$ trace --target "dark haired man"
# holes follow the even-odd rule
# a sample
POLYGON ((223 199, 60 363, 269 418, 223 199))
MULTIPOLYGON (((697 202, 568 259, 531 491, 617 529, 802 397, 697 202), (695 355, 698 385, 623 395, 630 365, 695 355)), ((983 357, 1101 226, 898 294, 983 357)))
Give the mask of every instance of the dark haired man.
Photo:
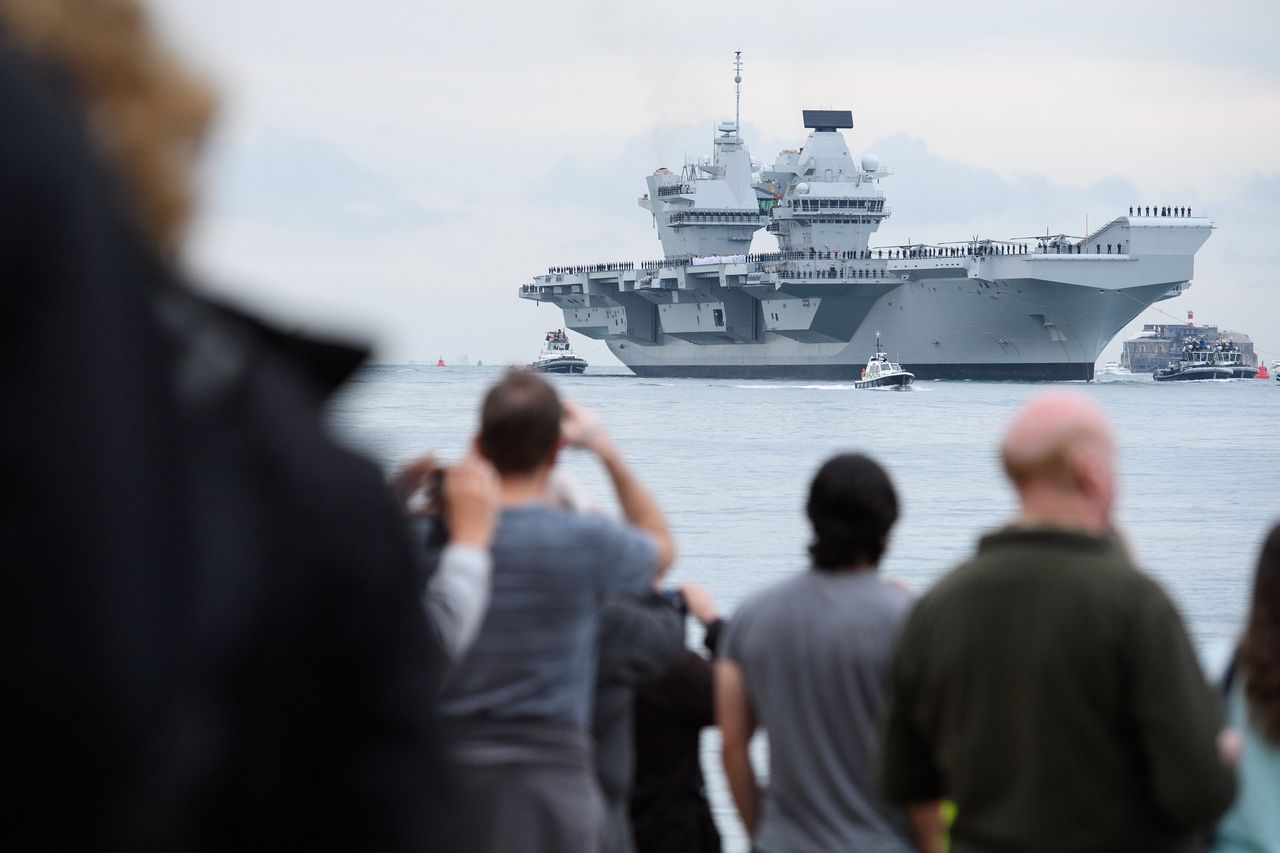
POLYGON ((863 455, 839 455, 826 462, 812 481, 807 510, 813 528, 812 569, 775 585, 746 600, 734 614, 721 641, 715 674, 716 718, 722 732, 724 767, 739 815, 757 850, 773 853, 871 850, 912 851, 908 818, 882 801, 874 785, 878 718, 894 645, 911 603, 904 590, 883 581, 875 572, 898 514, 897 496, 885 471, 863 455), (769 789, 761 795, 747 751, 757 724, 768 732, 770 745, 769 789))
POLYGON ((1076 394, 1054 393, 1033 401, 1017 415, 1001 447, 1005 471, 1018 493, 1022 513, 1015 524, 982 538, 977 554, 933 587, 916 605, 905 628, 894 665, 883 759, 883 785, 891 800, 909 806, 925 851, 939 850, 938 799, 954 800, 958 816, 951 830, 951 851, 1190 851, 1204 849, 1198 838, 1232 802, 1234 776, 1216 751, 1220 716, 1176 609, 1157 584, 1138 570, 1110 529, 1115 490, 1112 431, 1096 402, 1076 394))
POLYGON ((468 850, 510 853, 552 853, 600 850, 605 814, 594 774, 589 733, 601 608, 611 597, 649 592, 673 560, 673 544, 659 507, 631 473, 598 421, 583 409, 561 402, 552 386, 535 374, 512 371, 491 389, 484 400, 475 448, 498 471, 503 510, 492 545, 492 587, 489 610, 473 644, 444 681, 438 708, 452 738, 471 836, 468 850), (557 507, 548 489, 560 449, 568 445, 593 451, 606 467, 629 525, 595 514, 579 514, 557 507))

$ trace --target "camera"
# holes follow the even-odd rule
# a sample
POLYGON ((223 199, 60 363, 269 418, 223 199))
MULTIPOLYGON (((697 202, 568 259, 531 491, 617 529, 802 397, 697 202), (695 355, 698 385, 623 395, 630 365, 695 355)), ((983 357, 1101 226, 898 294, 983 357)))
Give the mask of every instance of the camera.
POLYGON ((675 609, 683 616, 688 616, 688 611, 687 604, 682 593, 678 588, 672 587, 667 587, 657 593, 667 604, 675 609))
POLYGON ((448 543, 449 533, 445 519, 445 507, 444 484, 447 469, 442 467, 434 470, 430 473, 428 483, 425 490, 425 515, 430 523, 426 544, 429 550, 441 549, 448 543))

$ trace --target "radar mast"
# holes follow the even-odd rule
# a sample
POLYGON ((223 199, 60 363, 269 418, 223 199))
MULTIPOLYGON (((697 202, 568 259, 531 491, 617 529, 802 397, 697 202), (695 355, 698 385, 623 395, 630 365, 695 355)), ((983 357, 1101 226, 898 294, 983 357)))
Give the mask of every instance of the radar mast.
POLYGON ((740 115, 741 83, 742 79, 741 74, 742 65, 741 56, 742 50, 736 50, 734 63, 735 75, 734 79, 735 85, 735 133, 741 138, 740 125, 740 115))

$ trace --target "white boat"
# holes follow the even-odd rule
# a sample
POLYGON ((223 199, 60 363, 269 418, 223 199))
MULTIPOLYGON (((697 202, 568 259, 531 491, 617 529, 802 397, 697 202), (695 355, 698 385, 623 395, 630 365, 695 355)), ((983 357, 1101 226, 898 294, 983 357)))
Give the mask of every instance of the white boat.
POLYGON ((897 363, 891 361, 886 353, 881 351, 879 334, 877 331, 876 342, 876 352, 863 369, 859 380, 855 382, 855 387, 860 389, 886 387, 905 391, 914 381, 914 375, 904 369, 897 363))
POLYGON ((1099 375, 1131 375, 1131 370, 1117 362, 1106 362, 1103 367, 1098 372, 1099 375))
POLYGON ((531 371, 540 373, 579 374, 584 373, 588 365, 586 361, 573 353, 570 343, 564 329, 548 331, 538 358, 527 366, 531 371))

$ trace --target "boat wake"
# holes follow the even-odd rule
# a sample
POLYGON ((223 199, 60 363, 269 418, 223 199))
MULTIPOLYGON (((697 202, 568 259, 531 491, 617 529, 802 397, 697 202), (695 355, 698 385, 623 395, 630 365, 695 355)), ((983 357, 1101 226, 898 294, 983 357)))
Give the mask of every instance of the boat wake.
POLYGON ((826 384, 736 384, 727 387, 751 390, 807 390, 832 391, 855 390, 854 384, 828 383, 826 384))
POLYGON ((903 387, 888 386, 862 389, 858 389, 854 383, 828 383, 826 384, 735 384, 726 387, 750 390, 801 390, 824 391, 851 391, 856 390, 894 392, 919 392, 931 390, 914 385, 903 387))

